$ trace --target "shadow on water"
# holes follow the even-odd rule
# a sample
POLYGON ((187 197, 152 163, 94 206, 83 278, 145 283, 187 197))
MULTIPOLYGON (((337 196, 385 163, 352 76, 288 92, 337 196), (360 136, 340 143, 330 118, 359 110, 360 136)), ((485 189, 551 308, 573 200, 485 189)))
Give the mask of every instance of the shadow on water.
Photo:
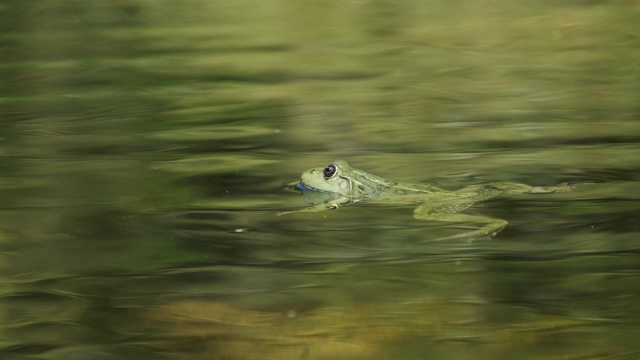
POLYGON ((640 133, 638 5, 630 1, 517 2, 372 1, 330 2, 263 1, 154 3, 128 0, 113 2, 3 2, 0 6, 0 111, 0 358, 5 359, 359 359, 634 358, 638 357, 640 272, 640 133), (435 239, 473 229, 473 224, 449 224, 412 219, 412 206, 351 205, 334 211, 276 216, 277 212, 304 207, 301 195, 286 188, 305 170, 340 158, 377 175, 408 182, 429 183, 451 190, 500 180, 544 186, 564 181, 585 182, 568 193, 503 196, 467 209, 467 213, 509 220, 509 226, 495 237, 440 242, 435 239))

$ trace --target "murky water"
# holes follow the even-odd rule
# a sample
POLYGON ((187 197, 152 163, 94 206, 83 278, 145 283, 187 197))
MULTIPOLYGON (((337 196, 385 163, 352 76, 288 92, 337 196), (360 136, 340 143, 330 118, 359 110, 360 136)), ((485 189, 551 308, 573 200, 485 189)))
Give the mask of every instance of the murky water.
POLYGON ((640 101, 640 7, 636 1, 256 1, 120 1, 108 2, 54 1, 4 1, 0 7, 0 354, 3 359, 631 359, 640 357, 640 101), (450 190, 493 181, 512 181, 547 186, 563 181, 585 182, 570 193, 505 196, 475 206, 466 212, 509 220, 509 226, 493 238, 439 242, 436 238, 469 230, 473 225, 413 220, 412 207, 352 205, 336 211, 276 216, 277 212, 305 206, 299 194, 286 188, 305 170, 341 158, 368 172, 402 181, 433 184, 450 190))

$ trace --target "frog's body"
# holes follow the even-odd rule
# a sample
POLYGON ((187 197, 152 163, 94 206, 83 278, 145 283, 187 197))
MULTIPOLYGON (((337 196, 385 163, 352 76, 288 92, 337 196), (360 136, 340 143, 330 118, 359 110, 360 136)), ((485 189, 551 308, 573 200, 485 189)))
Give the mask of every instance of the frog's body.
POLYGON ((535 187, 523 184, 502 182, 471 186, 455 191, 449 191, 427 185, 400 183, 367 173, 351 167, 344 161, 339 160, 322 168, 315 168, 305 171, 301 177, 301 182, 296 185, 299 190, 321 192, 327 195, 326 200, 313 206, 292 212, 302 212, 332 210, 347 204, 361 202, 394 205, 404 205, 417 204, 414 214, 415 219, 457 222, 464 222, 484 224, 480 229, 448 238, 474 237, 495 234, 507 225, 507 221, 483 216, 463 214, 459 213, 477 202, 492 198, 501 193, 549 193, 569 190, 569 186, 565 184, 549 187, 535 187))

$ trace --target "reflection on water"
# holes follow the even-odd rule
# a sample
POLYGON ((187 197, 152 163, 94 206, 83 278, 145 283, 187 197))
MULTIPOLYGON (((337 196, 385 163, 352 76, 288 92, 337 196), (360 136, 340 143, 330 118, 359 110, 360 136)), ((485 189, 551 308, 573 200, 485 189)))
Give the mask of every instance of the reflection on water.
POLYGON ((0 199, 0 358, 7 359, 359 359, 634 358, 638 357, 640 270, 640 159, 638 6, 633 2, 506 2, 338 1, 328 2, 266 1, 158 3, 128 0, 113 2, 4 2, 0 7, 0 199), (302 198, 285 185, 296 182, 303 170, 340 158, 378 175, 407 182, 429 182, 449 190, 495 181, 510 181, 544 186, 563 181, 589 182, 571 192, 539 197, 524 194, 502 197, 471 208, 467 212, 509 220, 509 226, 495 238, 438 242, 437 238, 470 230, 474 224, 450 224, 413 220, 411 207, 353 205, 335 211, 276 217, 277 212, 305 206, 302 198))

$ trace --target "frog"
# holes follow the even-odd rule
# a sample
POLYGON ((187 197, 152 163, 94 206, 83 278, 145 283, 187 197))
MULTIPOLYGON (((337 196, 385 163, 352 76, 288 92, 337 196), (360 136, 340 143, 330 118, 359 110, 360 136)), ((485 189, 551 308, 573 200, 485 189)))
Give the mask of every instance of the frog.
POLYGON ((305 208, 277 213, 280 215, 295 213, 334 210, 346 205, 361 203, 406 206, 414 206, 413 218, 420 220, 477 224, 478 228, 473 230, 439 239, 475 238, 485 236, 494 236, 507 226, 508 220, 479 215, 461 213, 476 203, 490 199, 502 194, 545 194, 568 191, 573 188, 573 184, 563 182, 553 186, 535 186, 512 182, 492 182, 487 184, 471 185, 458 190, 451 191, 427 184, 417 184, 400 182, 380 177, 352 167, 345 160, 337 160, 325 166, 313 168, 303 172, 300 181, 293 185, 296 189, 314 197, 310 197, 312 205, 305 208))

